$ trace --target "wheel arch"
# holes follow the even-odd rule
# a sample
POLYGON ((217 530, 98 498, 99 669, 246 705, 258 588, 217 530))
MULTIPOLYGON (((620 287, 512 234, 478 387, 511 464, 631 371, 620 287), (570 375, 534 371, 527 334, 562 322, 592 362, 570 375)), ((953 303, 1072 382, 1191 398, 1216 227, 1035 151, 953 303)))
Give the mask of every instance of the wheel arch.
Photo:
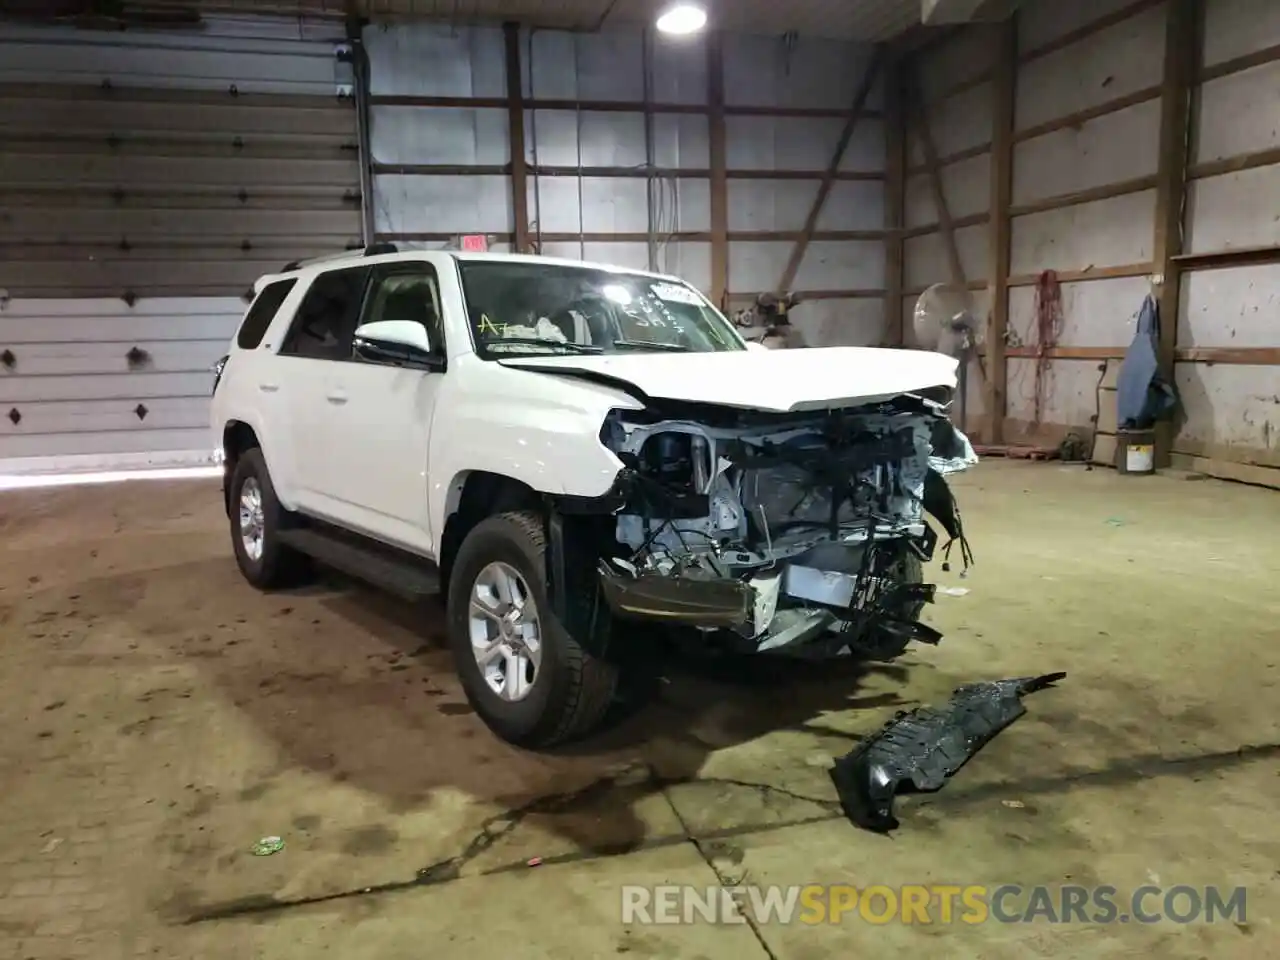
POLYGON ((255 448, 261 449, 261 443, 254 428, 248 422, 232 419, 224 425, 222 436, 223 472, 223 491, 224 507, 229 517, 231 508, 230 501, 230 480, 242 455, 248 450, 255 448))
POLYGON ((442 583, 446 590, 458 549, 469 532, 487 517, 508 511, 535 510, 545 517, 546 507, 542 495, 526 482, 505 474, 482 470, 464 470, 455 475, 449 485, 446 500, 444 525, 441 532, 438 561, 442 583))

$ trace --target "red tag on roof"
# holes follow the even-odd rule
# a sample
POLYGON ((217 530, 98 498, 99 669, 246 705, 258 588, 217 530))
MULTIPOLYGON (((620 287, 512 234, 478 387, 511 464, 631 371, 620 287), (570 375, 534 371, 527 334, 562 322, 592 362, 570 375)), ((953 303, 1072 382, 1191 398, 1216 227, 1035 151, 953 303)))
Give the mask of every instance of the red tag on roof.
POLYGON ((486 235, 464 235, 462 238, 462 250, 469 252, 487 252, 488 248, 486 235))

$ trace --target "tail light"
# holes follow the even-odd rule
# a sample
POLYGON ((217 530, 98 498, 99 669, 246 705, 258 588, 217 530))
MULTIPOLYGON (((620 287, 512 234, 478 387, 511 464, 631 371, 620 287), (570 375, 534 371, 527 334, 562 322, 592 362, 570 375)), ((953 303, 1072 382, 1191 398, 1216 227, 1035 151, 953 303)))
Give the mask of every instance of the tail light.
POLYGON ((212 365, 211 369, 214 375, 213 387, 211 391, 211 395, 215 393, 222 377, 225 368, 230 356, 224 356, 212 365))

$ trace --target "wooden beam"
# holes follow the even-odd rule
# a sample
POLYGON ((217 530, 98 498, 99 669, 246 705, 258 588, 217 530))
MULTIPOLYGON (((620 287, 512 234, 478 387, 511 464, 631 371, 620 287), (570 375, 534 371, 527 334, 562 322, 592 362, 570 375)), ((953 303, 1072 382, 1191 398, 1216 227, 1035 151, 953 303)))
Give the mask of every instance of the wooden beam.
POLYGON ((1280 263, 1280 246, 1257 246, 1211 251, 1180 254, 1173 258, 1179 265, 1182 270, 1197 269, 1215 269, 1239 266, 1260 265, 1280 263))
MULTIPOLYGON (((1183 247, 1194 89, 1201 49, 1197 0, 1169 0, 1160 101, 1161 111, 1156 207, 1153 248, 1154 286, 1160 313, 1160 324, 1157 352, 1158 370, 1169 383, 1174 382, 1178 317, 1180 304, 1181 266, 1177 258, 1183 247)), ((1173 447, 1174 432, 1170 421, 1159 423, 1156 433, 1155 458, 1157 467, 1168 466, 1173 447)))
MULTIPOLYGON (((543 242, 572 242, 581 239, 587 242, 645 243, 649 236, 648 232, 608 231, 570 232, 541 231, 540 236, 543 242)), ((794 242, 804 236, 799 230, 767 231, 727 231, 725 235, 728 242, 794 242)), ((813 240, 881 243, 891 238, 885 231, 814 231, 813 240)), ((384 231, 377 234, 377 239, 388 241, 414 241, 447 240, 457 233, 437 231, 415 232, 384 231)), ((671 241, 684 242, 713 243, 714 234, 708 231, 678 231, 668 236, 671 241)), ((512 235, 508 233, 495 233, 491 231, 488 236, 508 240, 512 235)), ((106 245, 111 248, 118 248, 118 241, 112 241, 106 245)), ((51 241, 53 245, 64 246, 56 241, 51 241)))
MULTIPOLYGON (((1180 362, 1192 362, 1210 365, 1220 364, 1227 365, 1250 365, 1273 366, 1280 365, 1280 348, 1270 347, 1236 348, 1214 347, 1188 347, 1175 349, 1175 359, 1180 362)), ((1178 446, 1185 445, 1180 440, 1178 446)))
POLYGON ((1013 141, 1015 112, 1017 57, 1017 14, 995 28, 995 51, 992 90, 992 135, 989 237, 989 307, 985 335, 987 373, 984 397, 986 418, 985 431, 989 443, 998 444, 1002 442, 1007 403, 1007 382, 1006 343, 1009 313, 1009 278, 1011 265, 1013 141))
POLYGON ((723 35, 718 31, 713 31, 707 38, 706 55, 710 177, 709 198, 711 237, 711 300, 720 310, 726 310, 729 278, 728 261, 729 257, 726 130, 724 93, 723 35))
POLYGON ((906 211, 906 168, 908 159, 906 147, 906 119, 903 107, 903 61, 900 57, 885 67, 885 135, 886 147, 885 170, 885 229, 891 233, 886 240, 885 273, 884 336, 887 343, 898 345, 905 344, 902 303, 905 280, 905 242, 903 234, 906 211))
POLYGON ((1229 480, 1276 489, 1280 489, 1280 470, 1260 466, 1189 456, 1178 453, 1171 456, 1171 466, 1197 473, 1202 473, 1218 479, 1229 480))
MULTIPOLYGON (((474 176, 483 175, 508 175, 511 171, 511 164, 469 164, 375 163, 374 169, 376 173, 387 175, 474 176)), ((534 165, 526 162, 525 170, 528 176, 562 177, 583 177, 620 179, 647 179, 650 174, 644 166, 618 166, 534 165)), ((804 181, 821 181, 824 171, 810 170, 774 170, 730 169, 724 171, 726 179, 804 181)), ((709 179, 712 175, 711 168, 673 167, 654 167, 653 176, 683 179, 709 179)), ((882 172, 841 172, 834 179, 841 181, 866 181, 879 182, 885 178, 882 172)))
MULTIPOLYGON (((906 287, 903 291, 904 297, 917 297, 934 284, 930 284, 922 286, 906 287)), ((979 292, 987 289, 987 282, 984 280, 971 280, 966 284, 966 289, 972 292, 979 292)))
MULTIPOLYGON (((981 212, 952 219, 952 228, 958 230, 966 227, 984 224, 989 221, 989 212, 981 212)), ((907 239, 934 234, 940 232, 942 226, 938 223, 931 223, 909 228, 903 230, 903 238, 907 239)))
POLYGON ((1009 210, 1010 216, 1016 217, 1114 198, 1152 189, 1157 186, 1157 178, 1154 174, 1128 180, 1084 189, 1064 194, 1050 196, 1014 205, 1009 210))
POLYGON ((993 79, 992 71, 984 71, 976 75, 963 80, 937 91, 925 101, 929 106, 939 104, 946 100, 983 85, 993 79))
POLYGON ((529 251, 528 180, 524 126, 524 110, 523 79, 520 51, 520 29, 518 24, 509 22, 503 25, 505 49, 507 92, 506 107, 508 117, 510 156, 510 180, 512 195, 513 225, 513 246, 516 253, 529 251))
POLYGON ((1202 68, 1200 72, 1200 82, 1205 83, 1235 73, 1269 64, 1280 59, 1280 44, 1276 44, 1211 66, 1202 68))
MULTIPOLYGON (((791 291, 806 300, 870 299, 883 299, 886 292, 882 289, 854 288, 852 289, 818 290, 803 290, 791 291)), ((727 299, 731 302, 754 302, 764 291, 735 291, 727 294, 727 299)))
POLYGON ((955 227, 945 194, 938 154, 930 127, 927 109, 921 98, 918 65, 908 72, 909 116, 916 122, 908 128, 914 130, 921 146, 935 204, 940 230, 945 239, 952 284, 959 288, 967 288, 967 281, 955 235, 955 227))
POLYGON ((1097 33, 1124 22, 1151 8, 1160 5, 1165 0, 1135 0, 1125 6, 1081 26, 1039 46, 1026 51, 1019 57, 1019 63, 1026 63, 1063 49, 1097 33))
POLYGON ((1264 166, 1269 166, 1280 163, 1280 148, 1271 147, 1261 150, 1199 163, 1192 165, 1189 176, 1193 179, 1198 179, 1240 172, 1264 166))
POLYGON ((1138 90, 1132 93, 1029 127, 1016 131, 1014 135, 1015 143, 1039 137, 1065 128, 1078 128, 1087 122, 1161 97, 1161 86, 1157 85, 1138 90))
POLYGON ((885 49, 882 45, 877 47, 856 92, 844 125, 805 222, 801 238, 797 240, 787 264, 778 282, 777 291, 780 295, 785 293, 793 284, 827 198, 835 181, 842 160, 860 119, 865 115, 867 102, 886 55, 885 49))
MULTIPOLYGON (((490 96, 480 97, 424 95, 380 94, 371 96, 370 103, 375 106, 402 106, 489 109, 501 109, 507 105, 507 98, 490 96)), ((524 102, 527 109, 617 113, 638 113, 644 111, 641 101, 543 98, 526 98, 524 102)), ((725 105, 723 109, 726 115, 791 118, 832 119, 847 119, 847 111, 839 108, 801 108, 761 105, 725 105)), ((654 102, 651 107, 654 113, 702 116, 709 116, 710 110, 707 105, 663 102, 654 102)), ((881 116, 881 111, 868 109, 863 112, 864 117, 877 118, 881 116)))
MULTIPOLYGON (((1055 271, 1059 283, 1070 283, 1122 278, 1147 277, 1153 273, 1153 264, 1149 262, 1101 267, 1092 266, 1075 270, 1059 270, 1055 271)), ((1041 273, 1011 275, 1008 280, 1009 287, 1034 286, 1040 279, 1041 273)))
MULTIPOLYGON (((992 146, 990 142, 985 142, 945 155, 941 155, 938 159, 939 166, 943 167, 987 154, 992 146)), ((909 166, 907 171, 911 174, 927 173, 927 166, 923 164, 909 166)))

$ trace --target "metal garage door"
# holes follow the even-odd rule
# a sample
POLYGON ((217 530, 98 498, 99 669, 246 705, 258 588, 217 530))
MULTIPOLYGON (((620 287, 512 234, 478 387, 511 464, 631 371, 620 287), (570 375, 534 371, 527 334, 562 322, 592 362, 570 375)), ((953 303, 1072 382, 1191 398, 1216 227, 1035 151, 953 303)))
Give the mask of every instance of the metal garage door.
POLYGON ((208 455, 209 367, 225 350, 255 278, 294 259, 359 245, 361 230, 356 114, 350 95, 350 66, 338 60, 341 24, 224 19, 173 32, 100 32, 57 27, 0 26, 0 471, 83 469, 190 462, 208 455))

